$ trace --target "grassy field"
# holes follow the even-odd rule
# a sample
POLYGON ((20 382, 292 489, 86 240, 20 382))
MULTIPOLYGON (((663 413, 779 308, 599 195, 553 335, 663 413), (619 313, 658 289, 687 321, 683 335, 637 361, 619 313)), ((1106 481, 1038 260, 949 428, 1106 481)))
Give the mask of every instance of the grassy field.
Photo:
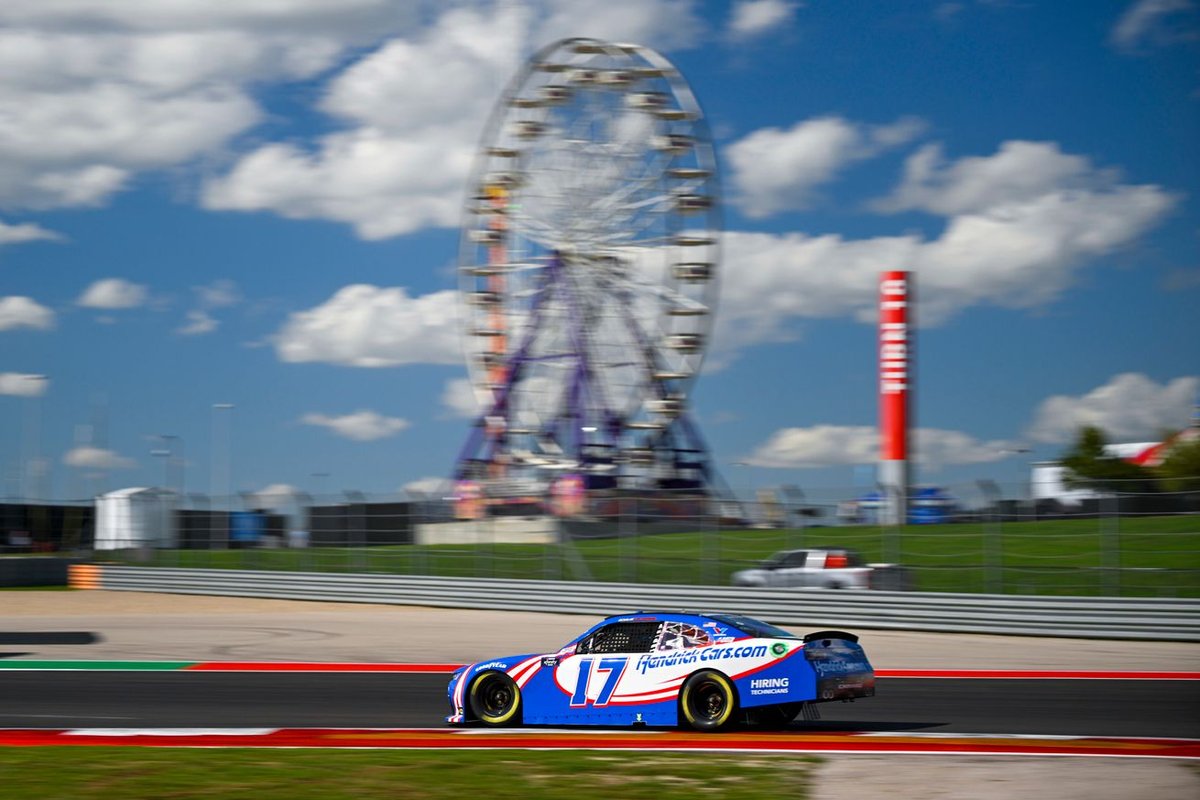
POLYGON ((754 564, 775 551, 811 545, 847 546, 861 551, 868 561, 898 563, 910 569, 917 591, 998 592, 1021 594, 1200 597, 1200 516, 1164 517, 957 524, 892 528, 873 526, 763 530, 725 530, 581 540, 571 545, 486 544, 467 546, 312 547, 303 549, 167 550, 154 552, 145 563, 186 567, 419 574, 460 577, 537 578, 688 584, 728 584, 731 572, 754 564))
POLYGON ((617 753, 582 751, 460 751, 221 749, 106 747, 0 748, 0 779, 6 800, 65 798, 76 800, 208 799, 237 800, 365 800, 403 798, 410 800, 459 800, 463 797, 486 797, 496 800, 514 800, 568 793, 574 800, 625 798, 632 800, 682 800, 713 793, 725 800, 806 799, 815 758, 749 755, 617 753))

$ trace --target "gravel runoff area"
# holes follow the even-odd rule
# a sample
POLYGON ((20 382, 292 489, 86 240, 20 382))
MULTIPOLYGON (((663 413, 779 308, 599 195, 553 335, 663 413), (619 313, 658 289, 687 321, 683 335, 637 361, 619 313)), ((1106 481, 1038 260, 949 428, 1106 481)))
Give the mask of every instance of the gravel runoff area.
MULTIPOLYGON (((0 632, 89 631, 100 637, 95 644, 21 647, 23 659, 156 660, 212 660, 463 663, 512 652, 534 652, 556 648, 596 621, 595 615, 567 615, 105 591, 0 591, 0 632)), ((814 794, 817 800, 851 797, 868 800, 920 797, 930 800, 992 800, 1035 797, 1051 800, 1114 800, 1135 797, 1190 800, 1200 796, 1200 773, 1194 764, 1175 761, 1069 757, 1045 759, 1015 757, 838 755, 825 757, 814 794)), ((938 668, 1200 670, 1200 644, 1040 638, 961 634, 957 635, 860 630, 862 641, 877 669, 938 668)))

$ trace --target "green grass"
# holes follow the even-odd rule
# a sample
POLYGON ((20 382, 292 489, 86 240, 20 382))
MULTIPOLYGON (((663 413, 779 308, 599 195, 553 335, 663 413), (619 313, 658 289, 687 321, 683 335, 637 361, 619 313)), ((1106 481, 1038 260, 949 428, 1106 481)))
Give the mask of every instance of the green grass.
POLYGON ((58 585, 50 586, 28 586, 8 587, 0 586, 0 592, 5 591, 36 591, 40 592, 49 591, 73 591, 73 587, 58 585))
POLYGON ((709 795, 726 800, 785 798, 799 800, 808 797, 812 770, 818 762, 811 758, 778 756, 574 751, 328 750, 138 748, 134 747, 32 747, 0 749, 0 773, 6 800, 40 800, 60 797, 75 800, 207 799, 236 800, 372 800, 376 798, 416 800, 460 800, 464 797, 486 797, 492 800, 522 800, 566 794, 574 800, 607 800, 614 797, 632 800, 684 800, 709 795))
POLYGON ((732 571, 751 566, 775 551, 813 545, 840 545, 860 550, 868 561, 899 563, 912 570, 916 590, 955 592, 997 591, 1020 594, 1200 597, 1200 516, 1178 516, 958 524, 893 528, 858 526, 813 529, 725 530, 581 540, 570 547, 534 544, 501 544, 351 548, 263 549, 212 551, 169 550, 153 552, 147 564, 180 567, 417 574, 457 577, 535 578, 688 584, 727 584, 732 571))

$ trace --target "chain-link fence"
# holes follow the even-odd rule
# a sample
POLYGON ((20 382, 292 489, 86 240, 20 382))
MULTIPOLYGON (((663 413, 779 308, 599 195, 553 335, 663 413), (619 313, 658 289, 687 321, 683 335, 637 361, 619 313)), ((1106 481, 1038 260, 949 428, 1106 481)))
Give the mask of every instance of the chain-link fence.
MULTIPOLYGON (((737 571, 757 567, 777 552, 830 547, 851 552, 852 563, 900 565, 908 588, 925 591, 1063 595, 1200 597, 1200 493, 1091 492, 1064 504, 1014 498, 1021 489, 984 481, 914 494, 908 500, 908 525, 880 525, 889 497, 871 489, 803 491, 795 487, 759 492, 754 502, 711 499, 695 495, 612 493, 566 507, 534 497, 495 499, 446 493, 377 495, 354 492, 315 496, 299 493, 212 498, 151 489, 116 492, 86 503, 0 503, 0 549, 8 554, 57 553, 80 555, 101 562, 190 567, 728 585, 737 571)), ((763 571, 771 577, 780 562, 776 559, 763 571)))

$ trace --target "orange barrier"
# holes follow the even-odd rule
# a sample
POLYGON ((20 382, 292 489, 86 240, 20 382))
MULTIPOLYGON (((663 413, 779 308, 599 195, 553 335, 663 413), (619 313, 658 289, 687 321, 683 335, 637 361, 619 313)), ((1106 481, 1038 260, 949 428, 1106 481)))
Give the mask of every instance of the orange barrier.
POLYGON ((77 564, 68 566, 68 585, 75 589, 100 589, 102 568, 96 565, 82 564, 77 564))

